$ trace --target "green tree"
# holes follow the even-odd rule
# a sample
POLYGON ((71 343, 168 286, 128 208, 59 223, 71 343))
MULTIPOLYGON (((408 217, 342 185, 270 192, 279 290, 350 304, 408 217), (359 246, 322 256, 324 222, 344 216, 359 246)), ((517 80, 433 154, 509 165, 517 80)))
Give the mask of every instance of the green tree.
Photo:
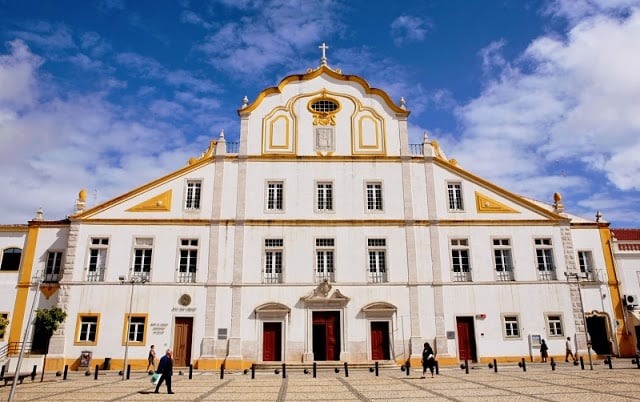
POLYGON ((3 317, 0 317, 0 338, 2 338, 4 334, 4 332, 6 328, 10 322, 9 320, 3 317))
POLYGON ((32 351, 46 353, 48 349, 50 339, 53 334, 58 328, 61 323, 65 320, 67 315, 65 311, 57 307, 55 307, 48 309, 40 309, 36 310, 36 317, 34 325, 34 334, 32 346, 32 351))

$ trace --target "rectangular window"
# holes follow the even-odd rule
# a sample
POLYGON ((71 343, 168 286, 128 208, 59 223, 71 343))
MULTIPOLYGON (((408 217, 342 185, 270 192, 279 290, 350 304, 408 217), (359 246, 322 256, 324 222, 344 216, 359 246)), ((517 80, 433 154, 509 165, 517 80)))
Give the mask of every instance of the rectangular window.
POLYGON ((316 279, 319 283, 326 279, 331 282, 334 282, 334 239, 326 239, 316 239, 316 279))
POLYGON ((453 275, 453 280, 457 282, 462 282, 471 281, 469 252, 468 239, 451 239, 451 251, 453 275))
POLYGON ((99 314, 79 314, 78 319, 76 331, 76 339, 75 344, 89 345, 93 345, 97 344, 97 339, 99 318, 99 314))
POLYGON ((317 183, 316 188, 316 192, 317 200, 316 207, 318 211, 333 211, 333 198, 332 183, 317 183))
POLYGON ((146 343, 146 334, 147 314, 132 314, 130 316, 125 314, 125 331, 123 339, 123 345, 128 340, 129 344, 134 343, 142 344, 146 343))
POLYGON ((20 267, 20 263, 21 259, 22 251, 20 248, 10 247, 3 250, 1 256, 0 271, 18 271, 20 267))
POLYGON ((551 337, 560 337, 564 336, 563 328, 562 323, 562 319, 561 315, 555 314, 550 314, 546 316, 547 321, 548 335, 551 337))
POLYGON ((186 184, 185 209, 190 210, 200 210, 201 192, 201 188, 202 182, 198 180, 189 180, 186 184))
POLYGON ((593 264, 593 259, 591 251, 578 251, 578 257, 579 267, 583 277, 588 280, 595 280, 595 274, 593 264))
POLYGON ((106 267, 106 260, 109 242, 108 238, 95 237, 90 239, 89 258, 87 272, 87 281, 94 282, 100 282, 104 281, 104 274, 106 267))
POLYGON ((283 254, 283 239, 265 239, 264 248, 264 283, 282 283, 283 254))
POLYGON ((450 211, 464 211, 463 200, 462 196, 461 183, 457 182, 447 183, 448 197, 448 206, 450 211))
POLYGON ((44 282, 53 282, 57 283, 59 281, 61 269, 62 259, 62 252, 49 251, 47 254, 47 260, 45 269, 45 273, 44 282))
POLYGON ((369 281, 375 283, 380 283, 387 282, 386 253, 386 239, 368 239, 369 274, 369 281))
POLYGON ((134 247, 134 258, 132 270, 133 275, 145 280, 148 281, 150 277, 153 246, 153 238, 135 238, 134 247))
POLYGON ((267 211, 283 211, 283 182, 267 182, 267 211))
POLYGON ((504 330, 504 338, 520 338, 520 333, 519 326, 518 317, 509 315, 510 316, 503 316, 504 330))
POLYGON ((0 313, 0 321, 2 321, 7 322, 7 326, 5 327, 0 327, 0 341, 2 341, 5 339, 5 335, 8 331, 7 332, 8 325, 8 318, 9 314, 4 312, 2 313, 0 313))
POLYGON ((382 187, 381 183, 367 183, 366 186, 367 208, 368 211, 382 211, 383 209, 382 191, 382 187))
POLYGON ((178 278, 178 282, 185 283, 194 283, 196 278, 198 247, 198 239, 180 239, 178 278))
POLYGON ((509 239, 493 239, 494 258, 497 281, 514 281, 513 269, 512 252, 509 239))
POLYGON ((556 278, 555 268, 553 258, 553 252, 551 238, 539 238, 535 240, 536 259, 538 275, 538 280, 555 280, 556 278))

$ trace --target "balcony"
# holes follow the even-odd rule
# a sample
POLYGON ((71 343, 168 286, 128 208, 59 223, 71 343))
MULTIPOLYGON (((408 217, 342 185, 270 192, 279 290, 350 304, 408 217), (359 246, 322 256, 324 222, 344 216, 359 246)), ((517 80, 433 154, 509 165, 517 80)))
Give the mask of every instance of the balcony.
POLYGON ((372 283, 386 283, 387 281, 387 277, 386 272, 369 272, 369 282, 372 283))
POLYGON ((277 284, 282 283, 282 280, 281 273, 265 273, 264 272, 263 283, 268 284, 277 284))
POLYGON ((513 272, 510 268, 509 270, 506 270, 496 271, 496 280, 499 281, 515 281, 513 272))
POLYGON ((196 272, 178 272, 177 282, 182 283, 195 283, 196 281, 196 272))
POLYGON ((91 267, 87 273, 87 281, 90 282, 103 282, 104 280, 104 273, 105 269, 101 268, 96 270, 91 270, 91 267))
POLYGON ((471 275, 470 271, 454 271, 453 274, 453 281, 456 282, 471 282, 471 275))
POLYGON ((60 279, 61 275, 60 273, 45 273, 43 279, 43 283, 58 283, 60 279))
POLYGON ((334 277, 334 273, 332 272, 317 272, 316 275, 316 282, 320 283, 326 280, 331 283, 335 283, 334 277))
POLYGON ((555 269, 543 270, 538 269, 538 279, 541 281, 549 281, 556 280, 557 278, 556 274, 555 269))

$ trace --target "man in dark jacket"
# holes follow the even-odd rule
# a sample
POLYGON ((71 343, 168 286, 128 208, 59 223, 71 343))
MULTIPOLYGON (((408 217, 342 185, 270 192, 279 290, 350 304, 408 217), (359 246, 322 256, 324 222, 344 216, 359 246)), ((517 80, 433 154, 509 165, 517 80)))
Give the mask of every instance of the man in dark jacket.
POLYGON ((156 373, 161 374, 160 380, 158 382, 154 393, 158 393, 161 385, 163 381, 166 381, 167 391, 168 394, 174 394, 171 387, 171 379, 173 371, 173 365, 172 350, 167 348, 166 354, 160 359, 158 367, 156 373))

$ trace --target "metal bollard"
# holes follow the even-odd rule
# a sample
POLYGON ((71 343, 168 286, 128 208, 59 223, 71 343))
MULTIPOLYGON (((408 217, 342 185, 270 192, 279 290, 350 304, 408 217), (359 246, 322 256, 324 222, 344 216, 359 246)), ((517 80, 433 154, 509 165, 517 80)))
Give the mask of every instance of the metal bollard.
POLYGON ((554 370, 555 372, 556 364, 553 357, 551 357, 550 362, 551 368, 553 372, 554 370))
POLYGON ((640 369, 640 355, 637 355, 635 359, 635 363, 638 369, 640 369))
POLYGON ((316 378, 317 374, 317 364, 315 361, 313 364, 313 378, 316 378))
POLYGON ((0 378, 4 378, 5 368, 7 368, 3 365, 0 370, 0 378))
POLYGON ((493 359, 494 371, 496 373, 498 372, 498 368, 497 361, 496 359, 493 359))
POLYGON ((375 376, 378 377, 379 375, 379 363, 377 360, 375 363, 375 376))
POLYGON ((68 369, 68 365, 65 365, 64 367, 63 380, 66 380, 67 378, 68 369))
MULTIPOLYGON (((36 375, 37 369, 37 365, 34 365, 30 376, 31 376, 31 380, 34 381, 36 375)), ((16 380, 15 378, 14 381, 16 380)))
POLYGON ((349 377, 348 368, 348 363, 346 362, 344 362, 344 365, 345 377, 349 377))
POLYGON ((580 361, 580 365, 582 370, 584 370, 584 361, 582 356, 581 355, 579 359, 580 361))
POLYGON ((283 379, 286 378, 286 364, 284 363, 282 363, 282 377, 283 379))
POLYGON ((220 377, 220 379, 224 379, 224 368, 225 370, 224 362, 221 366, 220 377))
POLYGON ((526 362, 525 358, 522 358, 521 361, 523 372, 526 372, 526 362))
POLYGON ((94 380, 97 380, 99 375, 99 365, 96 364, 95 369, 94 376, 94 380))
POLYGON ((605 363, 608 364, 609 368, 609 369, 613 369, 612 364, 612 359, 610 355, 606 358, 605 363))
POLYGON ((435 371, 436 375, 439 375, 439 364, 437 360, 435 362, 435 371))
POLYGON ((252 363, 251 368, 251 379, 255 379, 255 363, 252 363))
POLYGON ((193 374, 193 364, 189 364, 189 378, 191 381, 193 374))
POLYGON ((127 380, 131 379, 130 378, 131 366, 129 363, 127 366, 126 377, 127 380))

